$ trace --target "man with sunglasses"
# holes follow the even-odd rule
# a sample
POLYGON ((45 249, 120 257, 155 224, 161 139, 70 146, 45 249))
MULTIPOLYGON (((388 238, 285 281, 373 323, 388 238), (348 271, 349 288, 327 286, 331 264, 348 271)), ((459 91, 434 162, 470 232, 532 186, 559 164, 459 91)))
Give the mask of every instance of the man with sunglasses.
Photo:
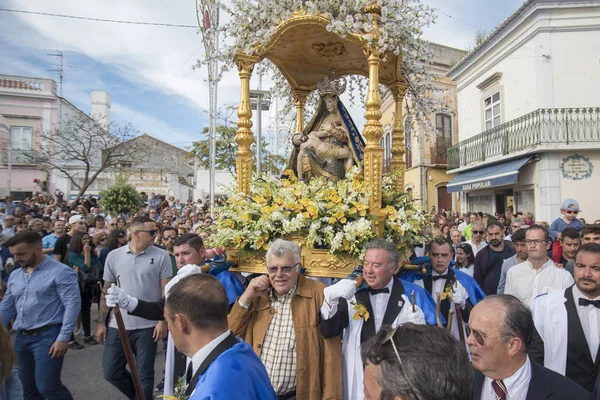
POLYGON ((535 328, 531 312, 523 303, 513 296, 507 295, 494 295, 485 298, 472 309, 469 321, 469 335, 466 341, 470 349, 472 364, 474 368, 474 400, 566 400, 591 400, 590 393, 571 380, 530 360, 528 354, 535 328))
MULTIPOLYGON (((157 230, 156 223, 147 216, 134 217, 130 224, 131 240, 128 244, 112 251, 107 255, 104 271, 104 292, 117 283, 127 293, 138 299, 150 302, 157 302, 164 294, 166 285, 173 274, 168 252, 153 245, 157 230)), ((154 387, 154 364, 158 341, 166 336, 168 330, 164 321, 153 321, 123 313, 123 320, 136 360, 137 367, 145 398, 152 399, 154 387)), ((119 335, 115 317, 111 316, 107 329, 104 324, 107 314, 107 308, 103 292, 100 303, 99 323, 97 324, 96 337, 98 342, 105 343, 103 359, 103 374, 105 379, 130 399, 135 399, 135 390, 131 376, 127 373, 123 347, 119 335)))
MULTIPOLYGON (((484 223, 480 221, 472 221, 472 228, 469 232, 470 238, 464 242, 470 244, 473 250, 474 257, 476 257, 478 252, 488 245, 485 240, 486 230, 484 223)), ((468 237, 464 234, 465 238, 468 237)))
POLYGON ((547 229, 540 225, 533 225, 526 230, 526 238, 525 242, 527 246, 528 256, 527 261, 517 265, 508 270, 506 278, 505 294, 511 294, 530 306, 534 298, 539 295, 547 292, 551 289, 558 289, 563 290, 574 283, 573 278, 570 273, 561 268, 558 268, 552 260, 547 255, 547 251, 551 245, 551 238, 547 229))
POLYGON ((584 225, 582 221, 577 218, 578 213, 581 211, 578 202, 571 198, 564 200, 561 207, 561 212, 562 216, 553 221, 549 228, 551 236, 553 240, 560 240, 562 235, 561 234, 564 229, 568 227, 574 227, 579 233, 584 225))
POLYGON ((271 382, 279 399, 298 399, 307 400, 342 399, 342 360, 340 337, 324 338, 319 329, 319 309, 324 301, 324 285, 320 282, 307 278, 300 274, 301 262, 300 250, 297 243, 278 239, 270 244, 266 257, 267 274, 253 279, 233 307, 228 317, 229 327, 234 334, 242 338, 251 345, 266 367, 271 382))
POLYGON ((582 246, 577 253, 574 272, 576 284, 564 290, 556 290, 537 297, 534 301, 532 307, 533 316, 538 335, 534 337, 530 354, 533 360, 573 380, 589 391, 593 390, 600 371, 600 334, 600 243, 590 243, 582 246))
POLYGON ((433 300, 422 287, 408 281, 397 279, 394 274, 398 267, 399 257, 396 245, 384 239, 375 239, 367 244, 363 267, 363 277, 366 284, 358 290, 354 280, 346 279, 326 288, 324 292, 324 301, 322 305, 320 326, 325 338, 343 338, 343 358, 344 400, 359 400, 364 398, 363 387, 364 367, 360 356, 361 346, 365 341, 374 336, 384 326, 396 327, 407 322, 419 324, 436 324, 435 307, 433 300), (412 292, 415 300, 413 305, 412 292))

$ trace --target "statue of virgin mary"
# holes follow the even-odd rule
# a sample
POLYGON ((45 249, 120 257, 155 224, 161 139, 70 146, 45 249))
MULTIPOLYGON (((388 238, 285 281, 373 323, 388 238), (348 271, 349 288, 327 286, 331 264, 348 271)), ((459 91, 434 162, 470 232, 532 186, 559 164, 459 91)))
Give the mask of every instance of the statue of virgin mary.
POLYGON ((302 133, 295 134, 292 139, 294 146, 288 165, 288 169, 292 169, 299 179, 308 180, 312 177, 318 177, 322 176, 335 181, 345 178, 346 171, 362 161, 362 153, 365 143, 340 99, 339 95, 344 91, 345 83, 339 83, 328 77, 318 84, 319 100, 315 114, 302 133))

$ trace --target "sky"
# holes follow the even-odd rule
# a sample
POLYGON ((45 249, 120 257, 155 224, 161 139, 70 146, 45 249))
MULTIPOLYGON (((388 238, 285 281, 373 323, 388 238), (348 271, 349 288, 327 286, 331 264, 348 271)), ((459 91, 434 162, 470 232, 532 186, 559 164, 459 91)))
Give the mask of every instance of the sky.
MULTIPOLYGON (((0 74, 58 79, 57 68, 60 58, 48 55, 60 51, 64 54, 63 96, 87 114, 91 111, 90 92, 94 90, 108 91, 112 97, 111 120, 117 123, 130 123, 141 133, 146 133, 173 145, 184 148, 203 138, 202 129, 208 125, 209 96, 206 69, 192 70, 197 59, 204 57, 203 43, 197 29, 114 23, 20 13, 6 10, 16 10, 126 21, 136 21, 197 26, 194 0, 165 1, 161 0, 27 0, 0 0, 0 74)), ((477 30, 490 31, 521 5, 523 0, 421 0, 425 4, 437 9, 438 18, 436 23, 425 30, 424 39, 449 46, 464 49, 472 47, 477 30)), ((217 98, 219 106, 236 105, 239 99, 239 79, 236 70, 223 75, 217 98)), ((263 114, 263 128, 273 121, 275 114, 273 109, 263 114)), ((250 86, 254 89, 258 87, 258 79, 254 76, 250 86)), ((268 79, 263 82, 263 90, 268 83, 268 79)))

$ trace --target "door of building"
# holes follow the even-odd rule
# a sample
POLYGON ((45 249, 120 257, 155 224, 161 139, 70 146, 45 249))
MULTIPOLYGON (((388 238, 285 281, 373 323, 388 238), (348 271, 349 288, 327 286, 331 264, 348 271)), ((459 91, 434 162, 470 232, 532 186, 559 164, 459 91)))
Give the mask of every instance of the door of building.
POLYGON ((437 209, 440 210, 444 209, 447 210, 451 210, 452 208, 452 194, 447 191, 447 186, 437 187, 438 200, 437 209))

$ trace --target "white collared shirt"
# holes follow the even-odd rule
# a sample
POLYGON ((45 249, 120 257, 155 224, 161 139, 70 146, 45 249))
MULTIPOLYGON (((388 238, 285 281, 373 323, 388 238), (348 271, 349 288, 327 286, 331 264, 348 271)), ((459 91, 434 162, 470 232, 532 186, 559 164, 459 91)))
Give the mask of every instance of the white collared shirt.
POLYGON ((442 273, 441 274, 432 269, 432 292, 431 294, 434 299, 438 298, 437 297, 437 293, 440 293, 444 292, 445 285, 446 283, 446 279, 444 278, 436 280, 433 280, 434 275, 435 276, 445 275, 449 272, 447 268, 446 271, 442 273))
POLYGON ((469 244, 472 248, 474 257, 476 257, 477 253, 482 249, 487 246, 487 244, 483 239, 478 246, 474 243, 472 239, 463 242, 469 244))
POLYGON ((389 299, 393 285, 394 281, 393 277, 385 287, 389 289, 389 293, 380 293, 375 295, 369 294, 370 301, 372 306, 374 317, 375 329, 377 333, 380 330, 389 299))
MULTIPOLYGON (((192 376, 194 376, 201 365, 208 355, 223 341, 228 337, 231 332, 229 329, 222 334, 210 342, 201 349, 196 352, 191 359, 192 364, 193 372, 192 376)), ((188 366, 189 364, 189 358, 188 360, 188 366)))
MULTIPOLYGON (((529 358, 527 357, 525 362, 521 368, 508 378, 504 379, 503 382, 507 390, 506 400, 525 400, 527 396, 529 385, 531 378, 531 367, 529 358)), ((496 396, 492 384, 493 379, 486 376, 482 387, 481 400, 495 400, 496 396)))
POLYGON ((551 259, 548 259, 544 265, 537 271, 528 260, 522 263, 516 265, 507 271, 505 288, 504 293, 513 295, 530 307, 534 298, 541 294, 547 293, 549 289, 554 289, 563 290, 574 284, 574 280, 570 273, 563 269, 558 268, 551 259))
POLYGON ((600 296, 593 299, 586 297, 574 284, 573 289, 573 296, 579 319, 585 335, 592 359, 595 360, 600 343, 600 309, 592 305, 586 306, 579 306, 579 299, 581 298, 591 300, 600 300, 600 296))

